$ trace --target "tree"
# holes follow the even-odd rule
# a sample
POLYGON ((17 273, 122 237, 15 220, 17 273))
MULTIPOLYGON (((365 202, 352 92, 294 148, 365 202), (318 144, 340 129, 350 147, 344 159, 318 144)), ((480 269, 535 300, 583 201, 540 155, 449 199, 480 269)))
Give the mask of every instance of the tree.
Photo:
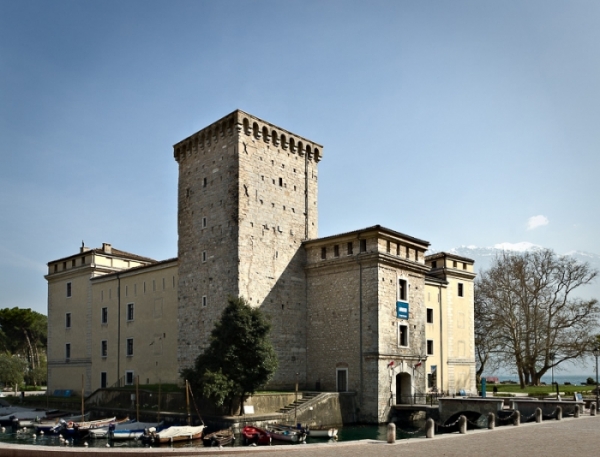
POLYGON ((23 383, 27 362, 19 357, 17 356, 13 356, 5 353, 0 355, 0 383, 7 385, 16 386, 23 383))
POLYGON ((227 306, 211 333, 209 347, 197 357, 194 367, 183 370, 182 376, 189 381, 193 389, 198 391, 206 398, 211 398, 218 406, 229 405, 229 414, 233 414, 232 407, 234 398, 240 398, 240 415, 243 410, 243 401, 271 379, 278 365, 277 358, 269 337, 271 325, 259 309, 251 307, 243 298, 229 298, 227 306))
POLYGON ((23 356, 28 362, 29 368, 33 370, 39 367, 44 357, 46 351, 47 341, 47 317, 30 309, 15 308, 10 308, 0 309, 0 334, 2 349, 10 354, 23 356))
POLYGON ((504 253, 496 258, 489 269, 481 273, 476 283, 476 328, 484 329, 482 333, 491 346, 483 349, 498 362, 515 365, 522 388, 527 384, 538 385, 542 376, 553 367, 567 360, 583 358, 588 353, 594 339, 593 332, 597 326, 597 317, 600 310, 596 299, 584 300, 573 297, 573 292, 581 286, 591 283, 599 273, 586 263, 580 263, 567 256, 557 256, 552 250, 539 250, 520 254, 514 253, 504 253))

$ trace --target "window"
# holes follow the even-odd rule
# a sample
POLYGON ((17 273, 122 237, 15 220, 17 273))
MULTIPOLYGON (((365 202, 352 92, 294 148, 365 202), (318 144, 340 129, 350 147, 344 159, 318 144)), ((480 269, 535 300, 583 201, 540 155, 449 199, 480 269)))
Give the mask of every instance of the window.
POLYGON ((107 324, 108 320, 108 309, 107 307, 103 307, 101 310, 101 323, 103 324, 107 324))
POLYGON ((347 245, 347 255, 352 255, 353 253, 353 244, 352 242, 348 242, 347 245))
POLYGON ((107 386, 107 373, 105 372, 101 372, 101 376, 100 385, 101 388, 106 388, 107 386))
POLYGON ((65 324, 66 328, 71 328, 71 313, 66 313, 66 319, 65 324))
POLYGON ((134 383, 134 372, 132 371, 126 371, 125 376, 125 384, 128 385, 133 385, 134 383))
POLYGON ((76 267, 76 261, 74 258, 71 263, 72 268, 73 267, 76 267))
POLYGON ((339 392, 346 392, 348 389, 348 369, 346 368, 337 368, 336 371, 336 391, 339 392))
POLYGON ((339 257, 340 253, 339 255, 339 245, 334 245, 334 257, 339 257))
POLYGON ((133 303, 129 303, 128 305, 127 303, 127 321, 133 321, 134 319, 134 305, 133 303))
POLYGON ((207 254, 206 251, 202 251, 202 262, 206 262, 207 258, 207 254))
POLYGON ((400 324, 398 327, 398 345, 401 347, 408 347, 408 330, 409 330, 407 325, 400 324))
POLYGON ((365 239, 361 239, 360 242, 360 252, 366 252, 367 250, 367 240, 365 239))
POLYGON ((85 265, 86 263, 85 257, 81 257, 81 265, 85 265))
POLYGON ((66 285, 66 295, 67 297, 71 297, 72 295, 72 286, 71 282, 68 282, 66 285))
POLYGON ((389 253, 391 252, 391 243, 392 242, 388 241, 386 243, 386 252, 389 253))
POLYGON ((103 357, 107 357, 107 340, 103 340, 102 342, 101 340, 101 356, 103 357))
POLYGON ((133 356, 133 338, 127 338, 126 345, 126 356, 133 356))
POLYGON ((459 297, 463 297, 464 295, 464 290, 463 283, 458 283, 458 295, 459 297))
POLYGON ((427 340, 427 355, 433 355, 434 351, 434 344, 433 340, 427 340))
POLYGON ((208 218, 204 217, 202 219, 202 226, 203 228, 207 227, 207 219, 208 218))
POLYGON ((322 247, 321 250, 321 259, 326 259, 327 257, 327 249, 326 247, 322 247))
POLYGON ((203 187, 206 187, 207 185, 207 178, 205 178, 207 177, 203 178, 203 187))
POLYGON ((202 306, 205 307, 207 306, 207 296, 203 296, 202 299, 202 306))
POLYGON ((433 313, 433 309, 431 308, 427 308, 427 323, 433 323, 434 321, 433 313))
POLYGON ((463 270, 467 270, 467 264, 465 263, 463 263, 463 270))
POLYGON ((453 261, 453 268, 457 268, 457 261, 453 261))
POLYGON ((283 186, 283 180, 280 176, 279 181, 279 185, 280 187, 283 186))
POLYGON ((437 268, 437 261, 432 261, 431 266, 432 270, 433 269, 437 268))
POLYGON ((70 359, 71 355, 71 345, 70 343, 66 343, 65 346, 65 357, 66 359, 70 359))
POLYGON ((398 300, 403 301, 407 301, 408 293, 408 285, 407 280, 403 279, 399 279, 398 286, 398 300))

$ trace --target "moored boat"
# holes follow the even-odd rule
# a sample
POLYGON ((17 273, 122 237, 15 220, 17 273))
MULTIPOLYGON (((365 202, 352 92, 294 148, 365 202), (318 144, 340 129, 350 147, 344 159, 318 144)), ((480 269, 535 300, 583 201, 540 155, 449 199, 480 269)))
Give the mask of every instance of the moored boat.
POLYGON ((167 444, 180 441, 185 441, 194 440, 202 438, 202 432, 205 427, 203 424, 199 426, 172 426, 161 431, 158 431, 154 428, 148 429, 146 433, 141 437, 142 441, 148 444, 167 444))
POLYGON ((129 423, 117 424, 109 426, 108 438, 112 440, 122 440, 139 439, 143 435, 145 431, 153 428, 157 431, 161 431, 164 427, 164 423, 152 423, 135 421, 129 423))
POLYGON ((297 430, 288 426, 270 425, 264 428, 271 434, 273 439, 283 441, 295 443, 300 443, 305 441, 306 437, 305 431, 301 429, 297 430))
POLYGON ((230 428, 228 429, 221 430, 208 434, 203 437, 203 444, 206 446, 223 446, 231 443, 235 440, 235 436, 232 429, 230 428))
POLYGON ((241 432, 243 444, 247 445, 251 444, 262 445, 270 445, 272 441, 271 434, 266 430, 262 428, 257 427, 250 425, 244 426, 241 432))

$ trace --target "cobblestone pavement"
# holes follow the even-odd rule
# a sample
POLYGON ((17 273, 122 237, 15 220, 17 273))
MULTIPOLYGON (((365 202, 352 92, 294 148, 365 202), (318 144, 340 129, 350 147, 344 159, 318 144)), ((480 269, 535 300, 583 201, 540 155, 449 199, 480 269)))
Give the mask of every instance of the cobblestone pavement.
POLYGON ((50 456, 89 457, 89 454, 133 457, 137 455, 150 457, 167 456, 185 456, 232 455, 242 457, 250 456, 319 457, 384 457, 399 456, 422 457, 510 457, 515 456, 538 457, 577 457, 598 456, 600 451, 600 416, 585 416, 578 418, 567 418, 560 421, 552 420, 540 424, 530 423, 514 426, 507 425, 491 430, 470 431, 464 435, 456 433, 439 435, 432 439, 418 438, 398 441, 394 444, 373 440, 288 446, 255 447, 212 449, 196 449, 192 450, 163 448, 155 449, 98 449, 48 448, 44 450, 39 447, 12 445, 0 445, 0 457, 50 456))

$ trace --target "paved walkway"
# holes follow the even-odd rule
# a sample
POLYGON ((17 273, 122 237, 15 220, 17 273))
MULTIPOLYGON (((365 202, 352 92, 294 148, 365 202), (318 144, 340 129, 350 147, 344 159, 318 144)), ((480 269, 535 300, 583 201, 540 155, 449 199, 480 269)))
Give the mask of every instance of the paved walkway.
POLYGON ((600 416, 583 416, 579 418, 566 418, 560 421, 552 420, 540 424, 529 423, 518 426, 502 426, 492 430, 469 431, 465 436, 457 433, 436 436, 432 439, 420 438, 398 441, 394 444, 369 440, 346 442, 286 446, 209 449, 173 449, 169 448, 143 449, 89 449, 57 447, 53 448, 43 448, 36 446, 0 445, 0 457, 56 457, 60 456, 73 457, 89 457, 90 454, 123 457, 146 456, 152 457, 167 456, 186 456, 231 455, 241 457, 251 456, 318 457, 386 457, 399 456, 422 457, 509 457, 517 456, 536 457, 577 457, 598 456, 600 452, 600 416))

